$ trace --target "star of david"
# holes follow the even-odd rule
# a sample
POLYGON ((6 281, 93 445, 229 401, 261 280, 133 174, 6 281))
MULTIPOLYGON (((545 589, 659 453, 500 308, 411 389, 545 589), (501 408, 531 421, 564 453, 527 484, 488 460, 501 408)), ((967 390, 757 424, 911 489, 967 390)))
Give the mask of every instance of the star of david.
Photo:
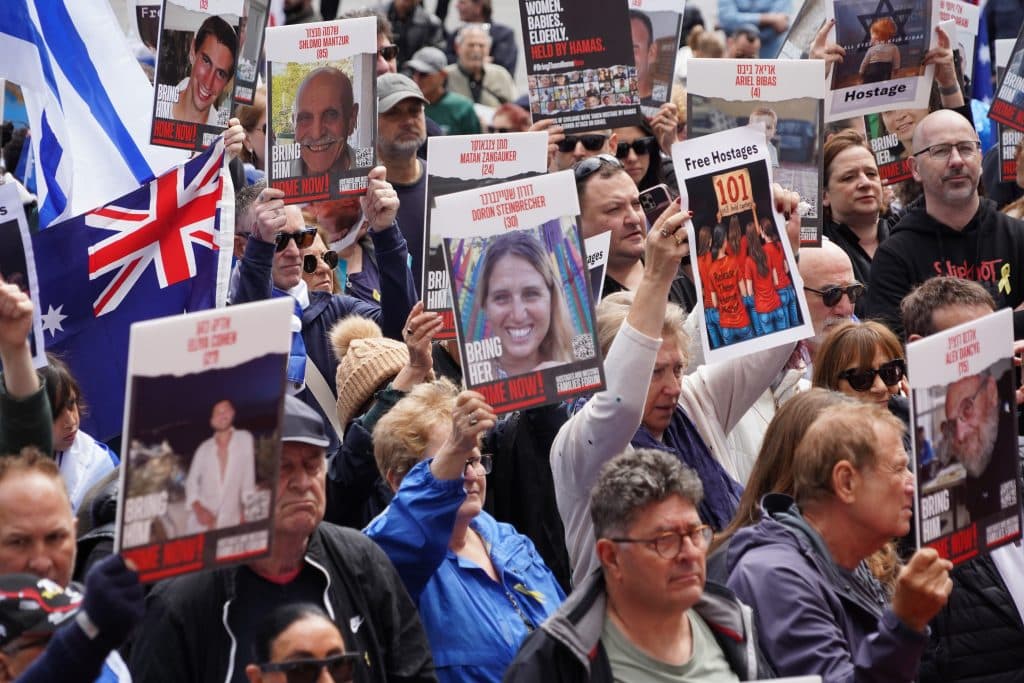
POLYGON ((865 33, 860 43, 867 45, 871 44, 870 26, 878 19, 891 16, 896 26, 896 34, 893 39, 893 44, 901 44, 900 38, 906 39, 906 31, 905 26, 913 12, 912 8, 897 10, 892 6, 891 0, 878 0, 878 4, 872 14, 856 15, 865 33))

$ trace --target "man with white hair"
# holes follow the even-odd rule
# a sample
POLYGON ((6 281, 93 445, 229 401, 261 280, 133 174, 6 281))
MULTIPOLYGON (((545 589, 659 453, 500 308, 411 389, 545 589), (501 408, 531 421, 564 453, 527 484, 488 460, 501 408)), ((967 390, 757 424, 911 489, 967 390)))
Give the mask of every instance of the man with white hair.
POLYGON ((507 70, 496 64, 488 62, 492 41, 487 28, 481 24, 468 24, 460 29, 455 39, 457 63, 446 66, 448 77, 448 86, 451 91, 470 98, 476 103, 495 108, 516 98, 516 89, 514 80, 507 70))

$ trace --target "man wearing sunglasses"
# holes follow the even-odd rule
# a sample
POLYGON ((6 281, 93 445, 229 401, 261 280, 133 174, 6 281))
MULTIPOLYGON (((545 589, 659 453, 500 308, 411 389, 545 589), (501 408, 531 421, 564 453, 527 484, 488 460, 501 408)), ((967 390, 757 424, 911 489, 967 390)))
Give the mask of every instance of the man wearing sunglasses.
POLYGON ((828 239, 823 237, 821 248, 802 248, 800 252, 799 271, 804 283, 804 289, 815 336, 805 341, 812 362, 817 349, 832 328, 839 324, 854 319, 854 305, 865 290, 864 285, 856 281, 851 261, 847 253, 828 239))
POLYGON ((565 134, 564 138, 557 142, 557 151, 554 157, 553 171, 564 170, 571 168, 582 160, 601 154, 607 154, 614 155, 617 149, 618 138, 611 129, 605 129, 581 133, 565 134))
MULTIPOLYGON (((999 212, 991 200, 979 197, 978 189, 982 160, 979 138, 971 123, 955 111, 941 110, 929 114, 918 124, 913 137, 913 154, 909 161, 914 178, 923 188, 924 202, 910 210, 891 232, 890 237, 879 247, 872 264, 866 311, 869 317, 879 319, 901 334, 899 303, 916 285, 939 274, 961 277, 979 282, 993 297, 998 307, 1018 308, 1024 301, 1024 222, 999 212)), ((1015 339, 1024 338, 1024 310, 1014 313, 1015 339)))
MULTIPOLYGON (((395 221, 399 203, 397 193, 387 181, 385 167, 378 166, 369 172, 367 193, 360 199, 365 218, 368 223, 381 275, 379 303, 365 301, 343 294, 309 291, 302 279, 303 263, 302 249, 312 246, 316 235, 316 228, 306 225, 300 209, 295 205, 284 205, 282 190, 271 188, 262 189, 245 213, 252 221, 247 227, 243 222, 236 229, 247 234, 244 252, 238 267, 237 285, 232 293, 232 304, 263 300, 286 293, 294 298, 302 308, 301 330, 308 357, 305 370, 307 388, 298 395, 326 417, 335 411, 336 390, 333 379, 336 375, 338 361, 329 344, 329 331, 336 321, 349 315, 361 315, 379 323, 386 336, 400 340, 408 313, 417 300, 416 288, 409 269, 407 244, 395 221), (315 369, 324 381, 311 377, 316 387, 310 387, 310 378, 315 369)), ((332 429, 331 453, 338 448, 336 430, 332 429)))
POLYGON ((724 587, 706 581, 706 555, 713 530, 701 521, 697 508, 704 494, 699 476, 671 454, 655 449, 635 449, 615 457, 602 468, 590 498, 590 510, 601 571, 593 573, 570 596, 554 616, 526 640, 506 674, 505 680, 514 683, 632 680, 697 680, 720 681, 755 680, 772 676, 764 669, 749 611, 724 587))

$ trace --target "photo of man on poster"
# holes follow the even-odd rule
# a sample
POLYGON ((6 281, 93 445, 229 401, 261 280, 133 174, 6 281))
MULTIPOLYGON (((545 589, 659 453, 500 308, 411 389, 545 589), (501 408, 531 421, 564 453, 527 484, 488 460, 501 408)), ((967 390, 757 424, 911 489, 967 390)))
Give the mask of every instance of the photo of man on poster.
POLYGON ((300 145, 300 157, 292 161, 291 172, 292 176, 306 176, 347 171, 353 164, 355 153, 348 143, 348 138, 354 131, 358 118, 359 104, 354 102, 352 82, 344 72, 334 66, 325 66, 312 70, 298 86, 292 110, 292 121, 294 128, 294 142, 300 145))
POLYGON ((650 18, 646 13, 631 9, 629 13, 633 51, 639 95, 643 104, 651 104, 654 82, 654 71, 657 60, 657 44, 654 39, 654 29, 650 18))
POLYGON ((171 117, 176 120, 211 125, 221 125, 218 108, 229 95, 235 69, 237 46, 237 36, 234 29, 220 16, 210 16, 204 21, 195 35, 189 51, 189 74, 177 84, 177 102, 171 107, 171 117))

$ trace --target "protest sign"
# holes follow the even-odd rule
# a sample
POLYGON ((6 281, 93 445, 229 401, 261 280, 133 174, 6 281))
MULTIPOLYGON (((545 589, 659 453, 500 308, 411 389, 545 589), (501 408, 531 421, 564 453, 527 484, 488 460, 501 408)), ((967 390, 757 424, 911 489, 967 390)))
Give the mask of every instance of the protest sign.
POLYGON ((531 132, 465 136, 437 136, 428 138, 428 155, 432 161, 427 168, 424 247, 423 258, 424 265, 421 291, 426 311, 440 312, 445 320, 442 329, 435 335, 435 339, 452 339, 456 338, 450 290, 440 234, 433 228, 435 199, 439 196, 542 174, 547 171, 547 155, 548 135, 543 132, 531 132))
POLYGON ((165 0, 160 15, 160 28, 155 71, 154 101, 151 144, 193 150, 205 149, 227 126, 232 110, 232 95, 238 49, 238 30, 244 0, 165 0))
POLYGON ((868 114, 864 116, 865 131, 868 144, 874 156, 882 184, 887 185, 907 180, 912 177, 909 160, 912 152, 912 136, 917 124, 927 115, 928 109, 903 109, 886 112, 868 114))
POLYGON ((596 337, 594 310, 584 247, 575 219, 579 211, 573 174, 566 171, 438 197, 434 227, 443 235, 465 386, 481 393, 498 414, 558 402, 575 395, 600 391, 604 385, 603 367, 596 337))
POLYGON ((135 7, 136 29, 139 40, 152 52, 156 52, 159 38, 161 9, 161 3, 148 0, 137 0, 135 7))
POLYGON ((676 0, 629 0, 629 14, 638 89, 642 113, 647 117, 655 116, 660 105, 671 100, 671 93, 681 30, 683 5, 676 0))
POLYGON ((610 247, 611 231, 609 230, 585 239, 584 243, 590 275, 592 298, 596 305, 602 299, 605 274, 607 269, 607 264, 610 247))
POLYGON ((1002 74, 989 110, 989 118, 1002 124, 1018 130, 1024 131, 1024 25, 1022 25, 1002 74))
MULTIPOLYGON (((997 142, 997 150, 999 158, 1000 178, 1001 182, 1015 182, 1017 178, 1016 146, 1024 136, 1024 132, 1003 124, 996 122, 997 142)), ((1012 39, 1001 39, 995 41, 995 60, 994 67, 997 81, 1001 80, 1008 64, 1016 41, 1012 39)))
POLYGON ((821 198, 822 194, 822 146, 824 82, 824 61, 818 60, 690 59, 688 69, 688 134, 692 138, 746 125, 761 125, 765 132, 765 144, 775 182, 799 194, 803 203, 801 215, 801 244, 820 245, 822 226, 821 198))
POLYGON ((844 59, 832 67, 826 99, 826 119, 830 121, 898 108, 927 108, 934 74, 934 65, 922 65, 924 58, 929 49, 937 44, 936 26, 939 20, 939 0, 887 0, 883 3, 873 0, 833 0, 826 7, 830 18, 834 18, 836 23, 831 32, 836 42, 846 50, 844 59))
POLYGON ((240 42, 235 81, 234 101, 245 104, 252 104, 254 95, 258 82, 258 69, 269 12, 267 0, 246 0, 245 13, 242 18, 239 33, 240 42))
POLYGON ((122 463, 115 543, 116 550, 133 561, 143 582, 251 560, 269 552, 280 455, 280 430, 293 301, 288 297, 139 323, 131 327, 122 463))
POLYGON ((698 297, 705 301, 701 340, 707 362, 717 362, 812 336, 813 332, 800 277, 786 234, 784 218, 775 211, 771 187, 772 175, 764 132, 750 127, 741 127, 673 144, 672 154, 684 207, 693 212, 692 221, 687 223, 691 261, 698 297))
POLYGON ((270 27, 266 31, 265 46, 268 76, 268 100, 267 173, 269 186, 285 191, 285 203, 302 203, 364 193, 367 186, 367 173, 376 163, 376 21, 371 16, 355 19, 270 27))
POLYGON ((914 469, 917 479, 915 503, 917 545, 935 548, 939 554, 957 564, 1020 538, 1021 510, 1017 490, 1018 460, 1012 311, 1005 309, 907 344, 908 375, 911 388, 912 432, 914 444, 914 469))
POLYGON ((564 2, 560 0, 520 0, 520 7, 530 104, 534 121, 552 118, 568 132, 620 127, 638 124, 641 118, 639 90, 631 40, 629 11, 624 0, 593 0, 589 2, 564 2))
POLYGON ((777 57, 781 59, 802 59, 808 56, 810 48, 817 33, 828 18, 828 5, 831 0, 804 0, 791 23, 777 57))
POLYGON ((35 367, 44 367, 47 363, 43 340, 39 293, 32 242, 21 196, 15 182, 0 182, 0 277, 5 283, 17 286, 34 301, 32 330, 29 335, 30 347, 35 367))

